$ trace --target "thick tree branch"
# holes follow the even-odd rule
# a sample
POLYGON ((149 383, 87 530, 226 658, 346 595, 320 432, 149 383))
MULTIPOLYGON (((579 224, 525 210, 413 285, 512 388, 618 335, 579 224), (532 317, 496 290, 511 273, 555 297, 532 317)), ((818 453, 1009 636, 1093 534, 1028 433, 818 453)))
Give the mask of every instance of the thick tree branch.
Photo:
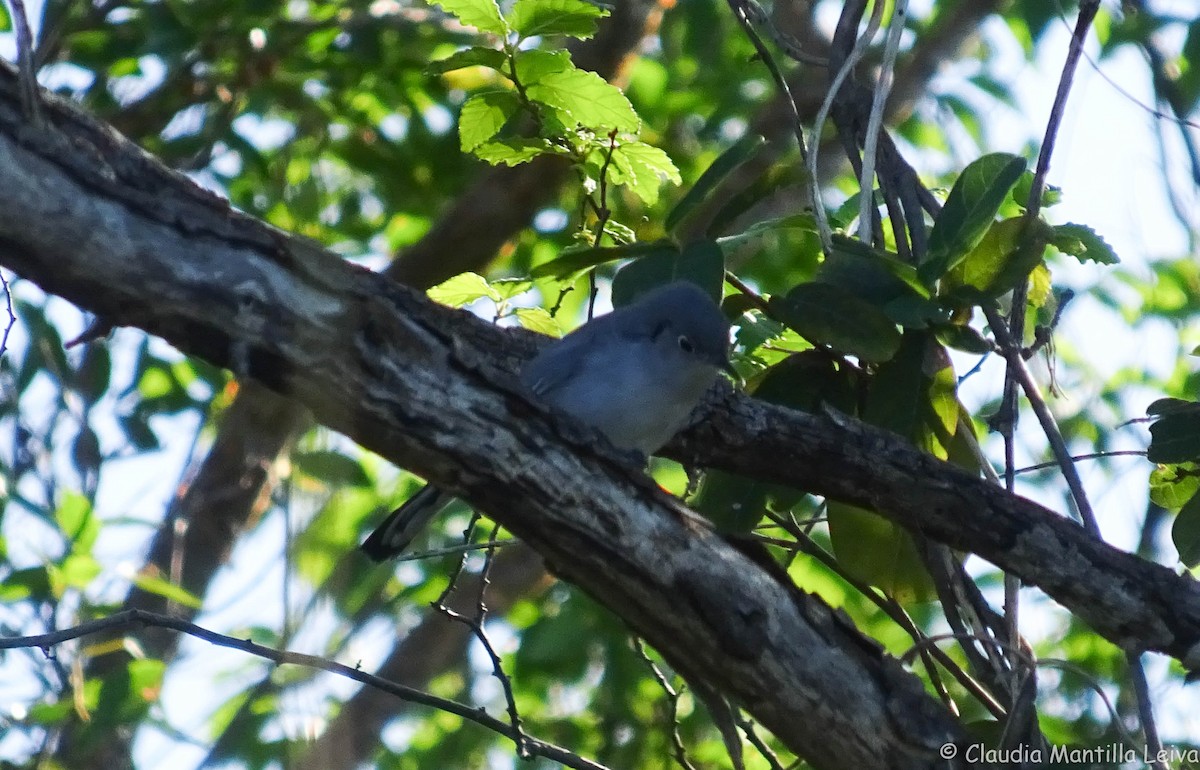
POLYGON ((701 521, 616 456, 596 447, 593 433, 561 422, 529 401, 495 367, 498 331, 472 317, 440 308, 382 276, 350 266, 323 250, 237 214, 55 99, 47 102, 48 119, 58 131, 25 132, 9 78, 0 79, 0 186, 9 191, 8 216, 0 224, 0 262, 117 325, 137 325, 200 357, 228 366, 302 402, 320 421, 469 500, 528 542, 559 575, 578 584, 624 619, 687 676, 707 683, 739 702, 788 746, 818 766, 933 767, 939 744, 962 738, 954 719, 922 691, 921 684, 835 612, 729 546, 701 521))

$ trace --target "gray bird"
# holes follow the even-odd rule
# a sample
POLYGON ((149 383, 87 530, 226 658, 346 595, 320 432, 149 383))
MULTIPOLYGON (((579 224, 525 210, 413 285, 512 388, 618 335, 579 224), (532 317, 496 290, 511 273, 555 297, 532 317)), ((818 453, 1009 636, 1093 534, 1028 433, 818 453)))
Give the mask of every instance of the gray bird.
MULTIPOLYGON (((538 399, 600 430, 616 448, 646 456, 656 452, 686 425, 688 417, 722 369, 734 374, 728 360, 729 324, 711 297, 691 282, 679 281, 651 290, 630 304, 590 321, 562 339, 548 345, 523 367, 519 380, 538 399)), ((453 497, 428 484, 388 517, 361 545, 362 551, 375 562, 398 556, 453 497)))

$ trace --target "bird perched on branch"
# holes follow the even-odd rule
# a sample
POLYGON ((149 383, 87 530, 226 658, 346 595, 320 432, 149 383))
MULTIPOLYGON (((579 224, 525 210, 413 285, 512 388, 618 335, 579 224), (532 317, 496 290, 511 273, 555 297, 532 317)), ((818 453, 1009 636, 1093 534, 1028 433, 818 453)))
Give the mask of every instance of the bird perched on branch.
MULTIPOLYGON (((522 368, 520 380, 533 396, 599 430, 616 448, 646 456, 656 452, 687 424, 689 416, 722 369, 734 373, 729 363, 729 324, 710 296, 691 282, 677 281, 649 291, 630 304, 593 319, 565 337, 549 344, 522 368)), ((360 549, 375 562, 398 556, 453 497, 429 484, 392 513, 363 543, 360 549)))

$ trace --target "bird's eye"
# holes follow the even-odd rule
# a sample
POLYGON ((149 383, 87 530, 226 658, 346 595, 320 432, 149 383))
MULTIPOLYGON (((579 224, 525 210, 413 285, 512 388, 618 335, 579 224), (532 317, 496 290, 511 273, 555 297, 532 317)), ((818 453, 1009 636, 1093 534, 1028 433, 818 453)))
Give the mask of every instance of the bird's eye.
POLYGON ((692 341, 685 335, 681 335, 678 339, 679 348, 684 352, 690 354, 695 350, 692 341))

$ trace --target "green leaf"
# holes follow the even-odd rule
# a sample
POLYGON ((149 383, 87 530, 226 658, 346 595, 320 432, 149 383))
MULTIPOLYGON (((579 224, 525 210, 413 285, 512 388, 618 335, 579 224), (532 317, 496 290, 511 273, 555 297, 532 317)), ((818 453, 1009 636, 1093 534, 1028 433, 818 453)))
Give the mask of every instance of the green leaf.
POLYGON ((49 566, 37 566, 13 571, 0 580, 0 602, 10 603, 22 601, 31 598, 36 601, 44 601, 52 597, 52 591, 49 566))
POLYGON ((865 299, 881 306, 898 298, 908 295, 926 298, 931 296, 929 290, 919 278, 916 269, 893 254, 875 248, 861 242, 835 233, 833 237, 833 253, 827 256, 817 274, 819 281, 839 286, 865 299))
POLYGON ((1149 482, 1150 500, 1158 505, 1169 510, 1179 509, 1200 490, 1200 469, 1193 462, 1184 464, 1160 465, 1151 472, 1149 482))
POLYGON ((502 164, 512 166, 527 162, 543 154, 555 154, 559 152, 556 148, 544 139, 534 138, 514 138, 502 140, 487 142, 476 147, 472 151, 475 156, 484 161, 493 165, 502 164))
POLYGON ((563 332, 558 322, 546 309, 539 307, 532 308, 519 308, 515 310, 515 315, 522 327, 553 337, 561 337, 563 332))
POLYGON ((487 32, 503 36, 508 34, 509 29, 503 18, 499 7, 495 0, 432 0, 439 6, 448 13, 456 17, 465 25, 474 27, 482 32, 487 32))
POLYGON ((193 594, 182 587, 160 577, 148 574, 140 573, 131 580, 135 586, 142 590, 162 597, 168 600, 192 609, 199 609, 202 604, 201 600, 193 594))
POLYGON ((1172 540, 1179 554, 1180 561, 1190 569, 1200 565, 1200 495, 1194 495, 1180 510, 1172 527, 1172 540))
POLYGON ((808 350, 792 355, 770 368, 751 391, 756 399, 816 414, 826 405, 847 413, 856 412, 861 389, 860 371, 853 367, 837 365, 824 351, 808 350))
POLYGON ((340 452, 329 450, 315 450, 296 453, 293 457, 293 461, 299 470, 310 477, 325 483, 328 487, 339 488, 350 486, 372 487, 374 482, 364 469, 361 462, 340 452))
POLYGON ((1121 262, 1109 244, 1091 228, 1085 225, 1069 223, 1053 227, 1053 235, 1050 242, 1059 251, 1077 258, 1080 262, 1091 261, 1101 264, 1112 265, 1121 262))
POLYGON ((783 229, 797 229, 816 232, 817 228, 814 215, 809 212, 805 212, 756 222, 740 232, 718 238, 716 242, 724 248, 727 246, 735 248, 740 246, 744 241, 760 236, 765 233, 783 229))
POLYGON ((54 515, 60 529, 71 544, 72 551, 84 554, 90 553, 100 529, 100 523, 86 497, 76 492, 66 491, 62 493, 62 500, 54 515))
POLYGON ((701 287, 717 301, 721 300, 724 277, 724 255, 713 241, 698 241, 685 248, 682 253, 658 252, 631 262, 616 273, 612 283, 612 300, 615 308, 629 304, 646 291, 677 280, 688 280, 701 287))
POLYGON ((573 68, 567 70, 546 73, 535 81, 526 85, 526 93, 533 101, 547 105, 565 114, 578 124, 590 128, 600 135, 610 129, 627 132, 636 132, 640 126, 640 120, 625 95, 616 87, 610 84, 593 72, 573 68))
POLYGON ((476 273, 470 272, 464 272, 428 290, 427 295, 436 302, 456 308, 465 306, 485 297, 497 302, 501 300, 499 293, 492 288, 484 277, 476 273))
POLYGON ((663 227, 669 232, 674 232, 677 225, 682 221, 694 210, 736 169, 758 154, 767 143, 762 135, 753 134, 744 137, 718 156, 701 175, 694 184, 668 214, 663 227))
POLYGON ((536 279, 546 277, 562 278, 601 264, 622 259, 637 258, 656 253, 668 253, 673 255, 678 253, 674 245, 666 241, 644 241, 616 246, 588 247, 574 247, 565 249, 559 257, 532 269, 531 276, 536 279))
POLYGON ((967 166, 955 183, 930 233, 929 248, 925 261, 919 266, 919 273, 924 281, 931 285, 962 260, 984 235, 992 223, 1010 190, 1025 169, 1026 163, 1023 158, 1005 153, 992 153, 978 159, 967 166))
POLYGON ((496 90, 475 94, 464 103, 460 115, 459 125, 460 143, 463 151, 470 152, 492 139, 521 108, 519 100, 513 92, 496 90))
POLYGON ((894 323, 876 306, 839 287, 819 282, 799 284, 784 297, 771 297, 769 304, 776 317, 814 344, 826 344, 843 353, 855 356, 870 362, 881 362, 890 359, 899 347, 901 336, 894 323))
POLYGON ((81 397, 89 403, 96 403, 108 388, 110 384, 112 366, 110 353, 108 345, 103 342, 97 342, 88 345, 78 368, 74 373, 74 386, 81 397))
POLYGON ((82 589, 86 587, 102 572, 102 566, 96 559, 89 554, 74 553, 66 557, 56 569, 55 579, 63 581, 65 587, 82 589))
POLYGON ((131 661, 128 666, 131 689, 133 693, 147 703, 157 701, 159 695, 163 678, 165 674, 166 666, 165 661, 149 658, 144 658, 131 661))
POLYGON ((426 66, 425 71, 430 74, 440 74, 472 66, 482 66, 498 71, 502 71, 507 60, 505 53, 500 50, 488 47, 476 46, 456 52, 448 57, 431 62, 426 66))
MULTIPOLYGON (((1034 176, 1031 171, 1026 170, 1022 174, 1013 188, 1011 195, 1012 201, 1024 211, 1028 203, 1034 176)), ((1046 185, 1041 196, 1041 208, 1048 208, 1058 204, 1062 201, 1062 189, 1053 185, 1046 185)))
POLYGON ((1184 412, 1195 412, 1200 411, 1200 403, 1193 401, 1176 398, 1167 397, 1158 399, 1146 407, 1146 414, 1152 416, 1174 414, 1184 412))
POLYGON ((516 52, 515 63, 516 79, 526 86, 530 85, 549 75, 574 70, 575 68, 568 52, 564 50, 550 51, 535 48, 516 52))
POLYGON ((934 331, 937 339, 943 344, 955 349, 970 353, 982 355, 994 351, 994 345, 979 332, 969 325, 963 324, 947 324, 936 327, 934 331))
POLYGON ((943 295, 964 300, 971 304, 998 297, 1020 285, 1043 259, 1044 245, 1050 234, 1049 228, 1039 220, 1031 223, 1025 237, 1038 240, 1032 243, 1020 240, 1026 228, 1025 220, 1019 216, 993 223, 979 241, 966 255, 959 264, 947 272, 940 288, 943 295))
POLYGON ((11 32, 13 28, 12 19, 7 9, 7 4, 3 3, 0 3, 0 32, 11 32))
POLYGON ((1200 409, 1191 408, 1164 415, 1150 426, 1151 442, 1148 448, 1147 459, 1155 463, 1180 463, 1200 459, 1200 409))
POLYGON ((669 157, 663 150, 640 141, 619 144, 612 152, 612 165, 621 173, 612 180, 627 187, 649 206, 657 202, 661 185, 665 182, 669 181, 677 185, 682 181, 678 170, 669 157))
POLYGON ((581 0, 517 0, 508 17, 511 27, 523 38, 538 36, 563 35, 585 40, 594 35, 597 27, 596 20, 610 15, 608 10, 581 0))
POLYGON ((848 504, 830 500, 827 507, 827 518, 832 548, 840 565, 856 578, 879 588, 902 604, 926 600, 935 594, 931 579, 925 569, 910 535, 898 525, 872 512, 848 504))
POLYGON ((706 472, 696 497, 692 502, 693 507, 713 522, 718 532, 724 533, 743 534, 751 532, 761 520, 766 509, 769 485, 760 481, 717 469, 711 469, 706 472))

